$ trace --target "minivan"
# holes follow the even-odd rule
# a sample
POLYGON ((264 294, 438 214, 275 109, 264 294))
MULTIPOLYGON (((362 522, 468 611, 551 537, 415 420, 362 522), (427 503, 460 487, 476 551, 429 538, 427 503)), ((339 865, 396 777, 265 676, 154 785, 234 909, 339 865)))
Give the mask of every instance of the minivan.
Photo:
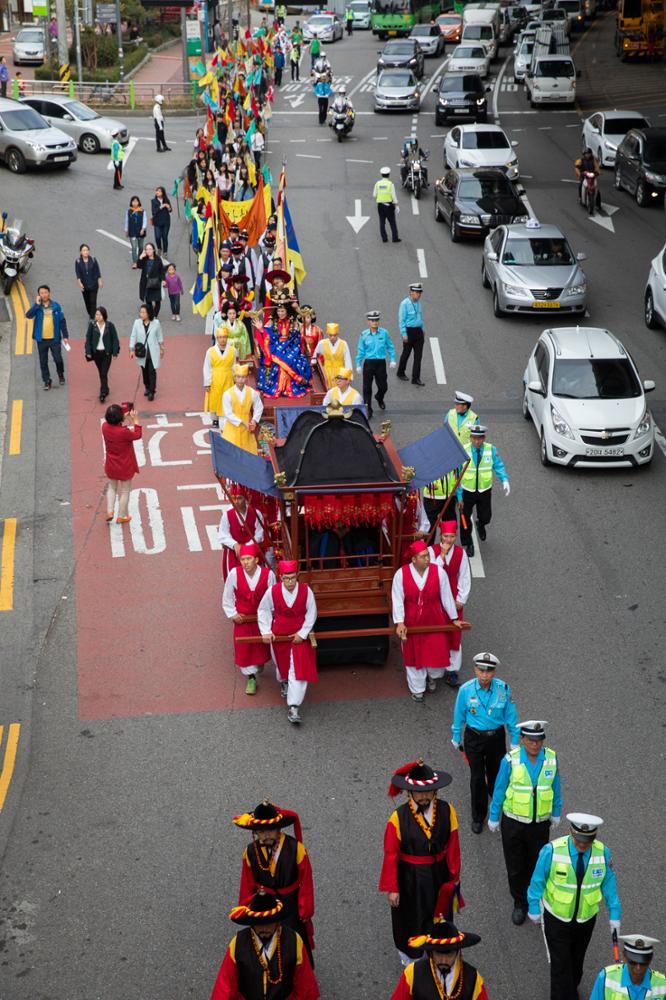
POLYGON ((527 89, 528 98, 532 107, 545 103, 563 103, 574 105, 576 97, 576 71, 574 61, 570 56, 548 55, 532 59, 532 64, 525 76, 525 85, 527 89))

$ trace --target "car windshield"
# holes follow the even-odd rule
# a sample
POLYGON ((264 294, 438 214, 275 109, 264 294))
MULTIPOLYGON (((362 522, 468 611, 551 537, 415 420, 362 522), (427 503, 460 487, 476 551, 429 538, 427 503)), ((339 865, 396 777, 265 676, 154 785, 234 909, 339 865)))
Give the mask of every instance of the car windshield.
POLYGON ((381 14, 408 13, 411 7, 411 0, 374 0, 373 8, 374 13, 381 14))
POLYGON ((29 42, 30 43, 43 43, 43 34, 40 30, 32 29, 21 30, 16 37, 16 41, 23 43, 29 42))
POLYGON ((455 59, 481 59, 485 58, 485 51, 483 48, 473 47, 467 47, 459 46, 454 51, 452 58, 455 59))
POLYGON ((648 126, 648 122, 642 118, 635 118, 617 118, 607 119, 605 125, 605 133, 611 135, 624 135, 632 128, 643 128, 648 126))
POLYGON ((51 126, 33 109, 27 106, 17 110, 6 111, 2 113, 2 121, 6 130, 17 132, 31 130, 42 130, 47 129, 51 126))
POLYGON ((368 4, 364 2, 354 2, 350 4, 352 11, 360 13, 369 13, 370 9, 368 4))
POLYGON ((414 48, 413 44, 406 41, 402 42, 391 42, 387 43, 384 49, 384 55, 397 56, 410 55, 414 53, 414 48))
POLYGON ((493 35, 492 28, 487 25, 467 25, 464 29, 463 34, 465 38, 478 39, 492 39, 493 35))
POLYGON ((101 116, 96 112, 77 101, 71 101, 64 105, 65 109, 76 118, 83 121, 93 121, 101 116))
POLYGON ((645 158, 648 162, 652 160, 658 160, 656 161, 666 160, 666 136, 662 137, 649 137, 646 142, 645 147, 645 158))
POLYGON ((551 266, 556 265, 571 266, 575 265, 575 258, 566 240, 562 237, 542 238, 515 238, 509 237, 503 252, 502 263, 514 266, 551 266))
POLYGON ((466 200, 480 201, 482 199, 495 199, 499 197, 511 196, 512 192, 509 182, 503 176, 495 176, 484 178, 465 178, 460 182, 459 191, 459 197, 466 200))
POLYGON ((327 26, 332 23, 332 18, 329 16, 315 16, 310 19, 308 23, 309 27, 318 27, 327 26))
POLYGON ((553 10, 544 11, 542 17, 542 21, 546 22, 558 20, 566 20, 566 11, 559 9, 551 9, 553 10))
POLYGON ((630 362, 626 357, 618 359, 564 359, 556 360, 553 372, 553 394, 560 397, 578 399, 624 399, 641 397, 642 389, 630 362))
POLYGON ((558 0, 558 7, 555 9, 561 9, 566 12, 573 13, 579 11, 580 7, 578 0, 558 0))
POLYGON ((519 51, 519 55, 524 56, 532 54, 535 44, 533 39, 527 39, 522 42, 519 51))
POLYGON ((445 75, 440 82, 440 93, 467 92, 483 92, 483 87, 478 77, 473 75, 445 75))
POLYGON ((535 76, 539 77, 560 78, 575 78, 575 69, 573 63, 569 60, 538 60, 535 70, 535 76))
POLYGON ((464 131, 462 138, 462 147, 465 149, 507 149, 510 145, 508 140, 504 133, 500 131, 464 131))
POLYGON ((438 23, 442 25, 448 25, 455 26, 460 24, 461 20, 459 16, 445 16, 447 15, 438 17, 438 23))
POLYGON ((401 87, 406 88, 415 86, 415 79, 412 73, 383 72, 380 76, 378 82, 378 87, 401 87))
POLYGON ((412 29, 411 34, 412 36, 423 37, 429 37, 431 33, 431 27, 428 25, 417 25, 412 29))

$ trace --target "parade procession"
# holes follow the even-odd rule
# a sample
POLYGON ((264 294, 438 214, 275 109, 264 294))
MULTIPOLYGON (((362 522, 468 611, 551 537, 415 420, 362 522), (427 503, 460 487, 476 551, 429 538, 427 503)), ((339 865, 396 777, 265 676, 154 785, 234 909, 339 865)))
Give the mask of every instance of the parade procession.
MULTIPOLYGON (((561 439, 574 438, 572 409, 592 423, 591 382, 605 401, 604 446, 630 437, 602 389, 621 383, 643 423, 655 427, 632 354, 612 339, 621 377, 598 352, 603 329, 553 326, 563 315, 524 319, 497 304, 485 328, 478 317, 483 286, 502 265, 505 295, 514 295, 526 242, 535 253, 529 282, 540 283, 550 229, 530 207, 521 244, 507 215, 486 226, 484 250, 458 264, 442 222, 461 166, 446 134, 442 182, 434 164, 415 192, 413 158, 441 117, 406 124, 375 118, 382 74, 419 71, 387 62, 392 46, 439 34, 439 9, 408 0, 392 12, 422 9, 421 32, 399 42, 391 28, 372 29, 387 44, 376 73, 360 73, 377 42, 354 31, 363 7, 355 0, 338 12, 262 5, 216 20, 211 50, 189 60, 192 113, 168 106, 179 90, 165 86, 130 144, 115 130, 109 162, 89 199, 84 174, 42 222, 78 253, 71 305, 56 254, 39 257, 6 298, 11 377, 25 397, 2 406, 2 511, 21 494, 36 503, 32 526, 0 517, 0 613, 7 708, 0 707, 0 998, 6 1000, 481 1000, 666 1000, 663 894, 663 613, 663 488, 649 483, 663 468, 554 467, 558 448, 524 430, 541 409, 561 439), (14 488, 10 478, 28 441, 39 486, 14 488), (528 356, 527 367, 505 380, 505 359, 528 356), (120 222, 121 239, 105 214, 111 197, 120 222), (591 375, 570 345, 585 343, 591 375), (425 197, 435 198, 435 217, 425 220, 425 197), (34 351, 36 368, 15 370, 34 351), (23 555, 31 531, 34 563, 23 555)), ((533 106, 512 111, 517 133, 555 142, 533 106)), ((447 63, 416 85, 424 106, 446 79, 447 63)), ((608 227, 579 225, 584 238, 610 239, 608 227)), ((377 0, 367 10, 368 27, 392 7, 377 0)), ((450 220, 453 245, 472 214, 450 220)))

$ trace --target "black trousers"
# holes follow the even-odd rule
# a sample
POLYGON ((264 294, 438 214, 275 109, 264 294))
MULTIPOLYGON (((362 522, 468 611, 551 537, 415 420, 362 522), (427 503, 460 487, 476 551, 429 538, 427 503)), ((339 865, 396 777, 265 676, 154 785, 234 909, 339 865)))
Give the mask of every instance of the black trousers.
POLYGON ((476 523, 484 526, 490 523, 492 516, 492 489, 481 491, 470 491, 463 489, 463 514, 467 524, 467 529, 463 526, 461 520, 461 543, 464 547, 472 543, 472 512, 476 506, 476 523))
POLYGON ((157 151, 167 150, 167 146, 165 138, 164 130, 164 126, 159 126, 155 120, 154 122, 155 131, 156 139, 156 147, 157 151))
POLYGON ((280 88, 282 80, 283 67, 275 68, 274 73, 275 85, 280 88))
POLYGON ((108 374, 112 361, 112 355, 107 353, 103 350, 95 350, 93 354, 93 360, 98 371, 100 382, 100 394, 108 395, 109 391, 108 378, 108 374))
MULTIPOLYGON (((424 497, 423 502, 425 513, 429 520, 431 529, 433 528, 445 502, 445 498, 432 499, 424 497)), ((457 520, 456 513, 456 501, 454 495, 451 499, 446 509, 444 516, 445 520, 457 520)))
POLYGON ((550 1000, 578 1000, 577 988, 582 977, 585 955, 595 926, 596 916, 590 920, 583 923, 561 921, 548 912, 544 911, 544 928, 551 958, 550 972, 551 980, 550 1000))
POLYGON ((414 357, 412 371, 412 381, 420 380, 422 356, 424 345, 424 333, 422 327, 406 327, 407 341, 403 343, 403 347, 398 366, 398 374, 406 375, 406 366, 413 351, 414 357))
POLYGON ((146 392, 151 393, 156 393, 157 378, 157 374, 149 353, 148 353, 145 359, 145 362, 141 369, 143 382, 146 392))
POLYGON ((327 115, 329 98, 327 97, 318 97, 318 120, 320 125, 325 123, 327 115))
POLYGON ((379 225, 381 238, 384 242, 388 241, 386 230, 386 223, 388 220, 391 230, 392 238, 394 242, 399 239, 396 221, 396 206, 391 203, 377 203, 379 219, 379 225))
POLYGON ((64 365, 62 355, 61 341, 56 341, 53 339, 37 341, 40 368, 42 377, 44 384, 51 384, 51 378, 48 357, 50 351, 55 363, 57 373, 60 377, 64 376, 64 365))
POLYGON ((501 836, 510 892, 515 904, 527 910, 527 891, 540 850, 549 840, 550 820, 531 823, 522 823, 502 814, 501 823, 501 836))
POLYGON ((94 319, 95 314, 97 307, 98 286, 92 289, 82 289, 82 295, 87 312, 90 318, 94 319))
POLYGON ((117 161, 119 162, 114 162, 114 178, 113 189, 119 189, 123 187, 122 183, 123 165, 121 161, 117 161))
POLYGON ((376 385, 376 398, 378 403, 383 402, 388 387, 387 370, 386 361, 381 359, 364 361, 362 371, 363 387, 362 391, 363 399, 369 412, 372 410, 372 399, 373 379, 376 385))
POLYGON ((506 754, 505 733, 504 727, 491 731, 478 731, 466 725, 463 743, 470 765, 470 785, 472 822, 484 822, 487 813, 489 800, 492 796, 496 777, 502 758, 506 754))
POLYGON ((300 69, 298 61, 290 61, 291 75, 291 80, 300 80, 300 69))

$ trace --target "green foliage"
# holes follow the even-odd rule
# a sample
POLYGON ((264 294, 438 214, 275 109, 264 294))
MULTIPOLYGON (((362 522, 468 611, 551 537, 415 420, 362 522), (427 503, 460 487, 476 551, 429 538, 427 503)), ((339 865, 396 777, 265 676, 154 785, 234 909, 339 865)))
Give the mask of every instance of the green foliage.
MULTIPOLYGON (((95 71, 87 70, 84 65, 84 82, 117 82, 119 78, 119 68, 117 63, 111 66, 100 66, 95 71)), ((124 67, 126 74, 136 67, 148 52, 147 46, 142 45, 129 51, 125 50, 124 67)), ((55 74, 48 65, 36 67, 35 78, 39 80, 50 80, 57 79, 57 70, 55 74)), ((74 55, 70 63, 73 79, 77 81, 76 60, 74 55)))

